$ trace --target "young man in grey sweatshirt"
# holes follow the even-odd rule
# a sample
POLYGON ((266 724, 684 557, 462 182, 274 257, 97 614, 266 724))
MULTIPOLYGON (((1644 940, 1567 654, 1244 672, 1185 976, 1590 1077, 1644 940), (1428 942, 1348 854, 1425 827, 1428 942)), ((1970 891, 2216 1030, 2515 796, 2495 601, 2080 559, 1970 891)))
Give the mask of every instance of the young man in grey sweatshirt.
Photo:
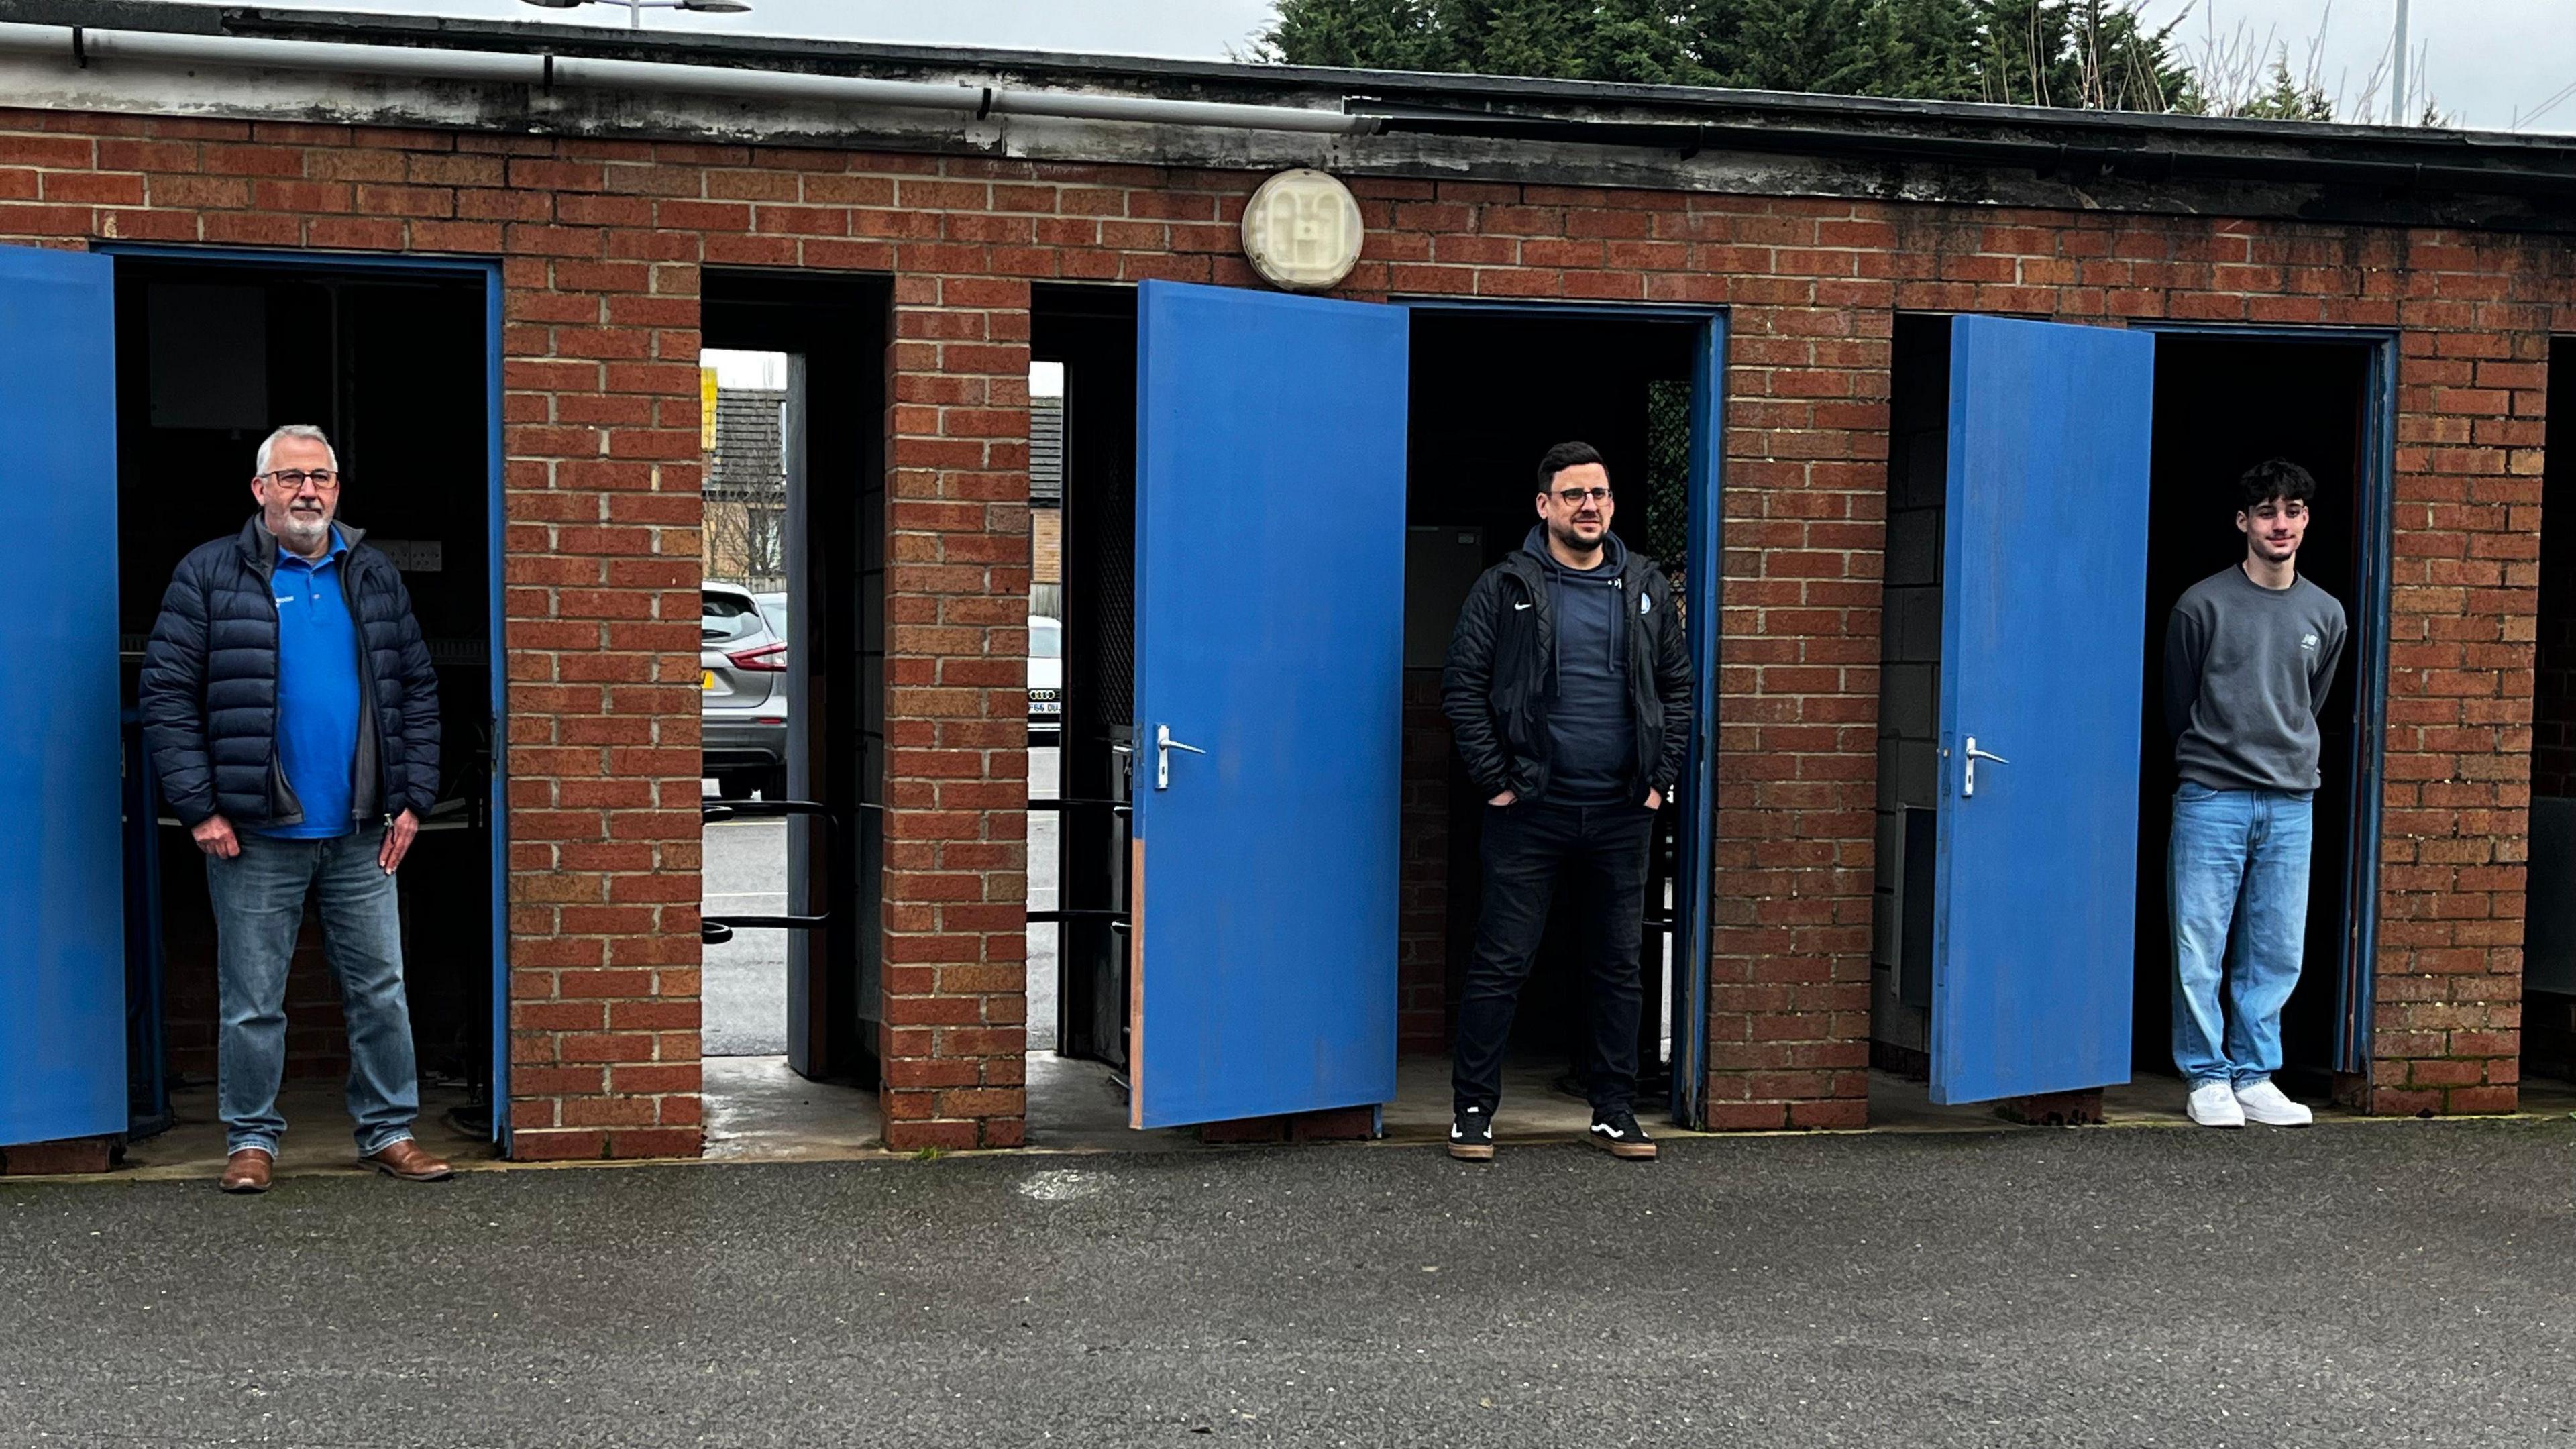
POLYGON ((2316 483, 2299 465, 2278 458, 2256 465, 2240 478, 2235 524, 2246 540, 2244 559, 2184 592, 2170 617, 2165 650, 2165 713, 2180 778, 2174 806, 2168 881, 2173 945, 2172 1042, 2176 1064, 2189 1084, 2188 1115, 2203 1127, 2306 1126, 2313 1114, 2271 1083, 2282 1062, 2280 1016, 2301 970, 2309 894, 2313 794, 2320 787, 2318 717, 2334 679, 2347 633, 2342 605, 2295 571, 2316 483))

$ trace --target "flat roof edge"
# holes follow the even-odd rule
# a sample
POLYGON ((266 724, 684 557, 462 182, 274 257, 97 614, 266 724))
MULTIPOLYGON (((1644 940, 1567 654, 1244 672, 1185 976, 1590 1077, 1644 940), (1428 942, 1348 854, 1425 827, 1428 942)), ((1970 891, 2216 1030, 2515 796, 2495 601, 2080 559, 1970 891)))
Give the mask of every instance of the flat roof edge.
POLYGON ((1608 120, 1675 126, 1795 118, 1808 125, 1920 134, 2010 134, 2035 140, 2064 135, 2072 145, 2153 138, 2223 149, 2364 156, 2393 162, 2454 166, 2490 160, 2576 172, 2576 136, 2287 121, 1531 78, 1310 68, 1237 62, 696 32, 630 32, 600 26, 185 3, 179 0, 0 0, 0 21, 240 36, 622 58, 680 59, 696 64, 883 76, 972 72, 1005 74, 1068 89, 1112 89, 1141 94, 1314 103, 1352 99, 1578 123, 1608 120))

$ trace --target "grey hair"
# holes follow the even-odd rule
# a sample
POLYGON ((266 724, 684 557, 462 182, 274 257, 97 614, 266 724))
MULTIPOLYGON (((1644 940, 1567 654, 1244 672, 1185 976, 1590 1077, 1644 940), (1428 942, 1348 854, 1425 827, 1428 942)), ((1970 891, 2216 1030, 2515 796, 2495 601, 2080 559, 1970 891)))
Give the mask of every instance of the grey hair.
POLYGON ((301 439, 322 445, 330 457, 330 466, 336 472, 338 468, 336 453, 322 429, 310 424, 289 424, 277 428, 260 443, 256 453, 254 475, 263 476, 269 472, 273 446, 283 439, 301 439))

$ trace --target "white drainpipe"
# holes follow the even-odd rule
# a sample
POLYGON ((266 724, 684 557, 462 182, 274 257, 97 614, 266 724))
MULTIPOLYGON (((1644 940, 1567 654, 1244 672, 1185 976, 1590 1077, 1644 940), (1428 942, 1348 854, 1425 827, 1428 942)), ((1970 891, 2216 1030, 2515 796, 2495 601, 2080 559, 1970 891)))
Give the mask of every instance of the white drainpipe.
POLYGON ((91 63, 126 61, 320 72, 521 85, 541 90, 574 88, 863 105, 951 112, 970 116, 1019 115, 1332 135, 1363 135, 1379 129, 1379 118, 1297 107, 1189 101, 835 76, 649 61, 0 23, 0 52, 30 53, 91 63))

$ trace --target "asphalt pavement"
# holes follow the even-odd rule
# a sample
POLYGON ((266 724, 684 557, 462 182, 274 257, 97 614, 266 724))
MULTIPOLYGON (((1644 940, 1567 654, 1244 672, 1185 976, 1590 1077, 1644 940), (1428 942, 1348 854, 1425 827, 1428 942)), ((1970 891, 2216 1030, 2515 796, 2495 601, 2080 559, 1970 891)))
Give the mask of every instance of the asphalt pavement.
MULTIPOLYGON (((705 948, 702 981, 702 1050, 708 1056, 777 1055, 786 1051, 786 980, 787 932, 745 929, 730 942, 705 948)), ((749 820, 709 825, 703 831, 702 909, 709 915, 783 914, 788 903, 785 892, 787 821, 749 820)), ((1042 924, 1031 927, 1027 962, 1029 1046, 1034 1050, 1052 1050, 1056 1041, 1056 926, 1042 924)), ((1036 910, 1055 905, 1057 816, 1049 812, 1031 812, 1028 823, 1030 906, 1036 910)), ((1056 791, 1058 750, 1046 747, 1029 750, 1032 796, 1048 797, 1056 791)))
MULTIPOLYGON (((742 930, 730 942, 704 947, 701 984, 702 1052, 706 1056, 775 1055, 786 1051, 786 978, 787 932, 772 930, 742 930)), ((702 909, 706 915, 784 914, 788 905, 785 890, 787 821, 748 820, 707 825, 703 830, 702 909)))
POLYGON ((204 1183, 0 1183, 0 1440, 49 1445, 545 1446, 1078 1444, 2183 1446, 2550 1445, 2576 1441, 2576 1123, 2364 1123, 2299 1132, 2133 1129, 1689 1140, 1638 1166, 1569 1145, 1518 1149, 1479 1169, 1430 1150, 1329 1146, 1076 1156, 1010 1155, 821 1164, 504 1170, 428 1186, 354 1177, 291 1179, 265 1199, 223 1198, 204 1183))

